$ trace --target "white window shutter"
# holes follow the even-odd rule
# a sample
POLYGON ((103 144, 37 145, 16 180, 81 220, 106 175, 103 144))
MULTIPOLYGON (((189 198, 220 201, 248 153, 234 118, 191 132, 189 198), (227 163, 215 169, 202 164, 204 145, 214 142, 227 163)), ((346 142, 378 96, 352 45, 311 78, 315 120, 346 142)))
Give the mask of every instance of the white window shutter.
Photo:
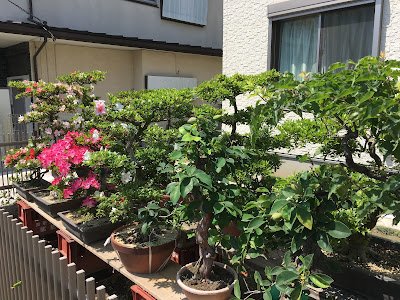
POLYGON ((207 22, 208 0, 163 0, 163 5, 162 16, 165 18, 201 25, 206 26, 207 22))

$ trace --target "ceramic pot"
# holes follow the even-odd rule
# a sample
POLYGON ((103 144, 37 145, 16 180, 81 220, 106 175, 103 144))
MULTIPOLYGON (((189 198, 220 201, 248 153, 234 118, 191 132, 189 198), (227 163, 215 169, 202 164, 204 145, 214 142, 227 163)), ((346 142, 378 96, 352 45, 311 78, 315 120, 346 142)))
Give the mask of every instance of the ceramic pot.
POLYGON ((154 273, 161 270, 161 268, 169 260, 172 253, 175 247, 175 240, 170 241, 164 244, 159 245, 151 247, 134 247, 125 245, 120 243, 115 240, 114 236, 126 228, 138 225, 134 223, 123 226, 114 231, 111 236, 111 243, 114 249, 118 254, 121 261, 125 268, 130 272, 143 274, 144 273, 154 273))
POLYGON ((222 289, 211 291, 203 291, 191 288, 185 285, 180 278, 182 274, 189 266, 192 266, 196 263, 194 262, 184 266, 178 271, 176 279, 178 284, 182 289, 184 293, 189 300, 225 300, 229 298, 233 290, 235 282, 239 279, 235 271, 230 267, 225 264, 217 262, 214 262, 214 266, 218 266, 227 270, 233 276, 234 280, 232 284, 222 289))

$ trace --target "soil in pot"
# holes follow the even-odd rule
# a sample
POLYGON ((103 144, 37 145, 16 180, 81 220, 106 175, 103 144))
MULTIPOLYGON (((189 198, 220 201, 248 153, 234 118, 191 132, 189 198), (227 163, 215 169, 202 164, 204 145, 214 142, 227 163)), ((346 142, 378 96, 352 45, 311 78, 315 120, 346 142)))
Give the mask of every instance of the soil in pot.
POLYGON ((143 235, 141 232, 141 227, 136 224, 129 224, 118 229, 111 235, 111 242, 114 250, 118 252, 121 261, 127 270, 134 273, 153 273, 159 271, 168 262, 175 247, 177 235, 177 231, 161 227, 149 235, 143 235))
POLYGON ((29 193, 32 197, 37 205, 43 210, 51 216, 56 217, 58 212, 64 211, 68 209, 74 209, 80 207, 82 203, 83 198, 75 198, 66 200, 61 198, 55 193, 51 191, 47 190, 43 190, 41 191, 37 191, 29 193))
POLYGON ((81 227, 85 228, 86 227, 96 227, 101 226, 101 225, 110 223, 108 219, 106 218, 94 219, 96 218, 90 219, 86 218, 79 213, 75 211, 70 212, 63 214, 74 223, 75 223, 81 227))
POLYGON ((180 278, 183 283, 187 286, 194 289, 204 291, 213 291, 225 288, 232 284, 234 280, 233 276, 230 272, 223 268, 214 265, 209 278, 207 282, 205 280, 197 279, 195 275, 197 270, 195 266, 190 266, 181 274, 180 278))

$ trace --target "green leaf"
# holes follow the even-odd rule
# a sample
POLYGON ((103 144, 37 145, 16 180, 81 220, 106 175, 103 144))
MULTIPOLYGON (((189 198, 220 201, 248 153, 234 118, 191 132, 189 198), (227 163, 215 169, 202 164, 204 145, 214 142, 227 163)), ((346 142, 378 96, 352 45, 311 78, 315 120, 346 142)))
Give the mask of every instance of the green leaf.
POLYGON ((328 228, 327 233, 331 236, 338 239, 345 238, 351 235, 351 232, 346 225, 339 221, 336 221, 329 224, 328 223, 327 230, 328 228))
POLYGON ((170 158, 173 160, 179 160, 177 159, 181 158, 182 154, 182 151, 180 150, 176 150, 178 151, 175 151, 172 153, 170 158))
POLYGON ((180 192, 182 197, 184 198, 192 191, 193 187, 193 182, 192 178, 186 178, 181 182, 180 187, 180 192))
POLYGON ((319 232, 317 235, 317 243, 321 249, 322 249, 328 252, 332 252, 333 250, 330 244, 330 243, 328 235, 324 232, 319 232))
POLYGON ((210 176, 203 171, 199 170, 197 170, 194 174, 199 180, 210 187, 212 187, 212 180, 210 176))
POLYGON ((285 267, 288 267, 291 261, 291 258, 290 251, 287 251, 284 256, 283 263, 285 267))
POLYGON ((260 227, 261 225, 265 223, 265 219, 261 217, 257 217, 255 218, 249 223, 248 228, 253 229, 260 227))
POLYGON ((276 280, 276 284, 279 285, 286 285, 291 283, 297 279, 299 278, 299 274, 295 272, 286 270, 277 275, 276 280))
POLYGON ((147 205, 148 210, 149 209, 156 210, 160 208, 156 203, 151 203, 147 205))
POLYGON ((323 288, 328 288, 333 281, 329 276, 323 274, 319 274, 318 273, 314 274, 311 274, 309 278, 310 278, 313 283, 318 287, 323 288))
POLYGON ((271 294, 270 291, 265 291, 263 295, 263 300, 271 300, 273 299, 271 294))
POLYGON ((272 206, 271 209, 270 213, 271 215, 275 213, 276 212, 277 212, 283 207, 289 203, 287 200, 277 200, 279 201, 275 201, 272 206))
POLYGON ((293 291, 290 296, 290 299, 293 300, 300 300, 302 295, 302 286, 300 285, 301 286, 297 286, 293 291))
POLYGON ((234 292, 235 298, 236 296, 239 300, 241 297, 241 292, 240 287, 239 280, 236 280, 234 286, 234 292))
POLYGON ((178 185, 176 185, 172 190, 170 196, 171 201, 174 205, 175 204, 179 201, 181 194, 180 190, 180 186, 178 185))
POLYGON ((222 168, 226 163, 226 160, 224 158, 220 157, 217 159, 216 167, 217 166, 218 168, 222 168))
POLYGON ((333 71, 340 68, 345 68, 348 66, 344 63, 338 62, 337 63, 333 63, 331 66, 330 64, 329 71, 333 71))
POLYGON ((307 229, 312 230, 313 220, 311 213, 304 208, 302 207, 298 207, 296 210, 296 216, 300 223, 306 227, 307 229))
POLYGON ((221 213, 224 209, 225 208, 220 202, 216 202, 213 207, 214 213, 217 214, 221 213))

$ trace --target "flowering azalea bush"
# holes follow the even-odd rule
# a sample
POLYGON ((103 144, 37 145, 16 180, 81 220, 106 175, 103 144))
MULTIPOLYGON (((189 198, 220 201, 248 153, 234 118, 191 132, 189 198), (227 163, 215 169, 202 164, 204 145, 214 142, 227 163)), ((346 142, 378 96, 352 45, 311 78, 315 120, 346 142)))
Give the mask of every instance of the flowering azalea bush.
POLYGON ((89 73, 79 72, 74 72, 66 76, 58 77, 55 83, 51 82, 47 83, 42 81, 37 82, 33 81, 17 81, 8 83, 10 87, 14 87, 20 90, 21 94, 17 95, 17 99, 27 97, 33 98, 33 102, 30 107, 31 111, 27 112, 25 115, 18 118, 19 122, 27 123, 32 122, 40 124, 41 133, 41 137, 48 141, 60 139, 69 131, 75 129, 82 129, 84 120, 81 115, 77 115, 70 121, 61 120, 60 113, 77 113, 78 108, 89 111, 89 107, 95 104, 93 101, 97 101, 97 97, 93 94, 94 84, 104 79, 104 72, 94 71, 89 73))

